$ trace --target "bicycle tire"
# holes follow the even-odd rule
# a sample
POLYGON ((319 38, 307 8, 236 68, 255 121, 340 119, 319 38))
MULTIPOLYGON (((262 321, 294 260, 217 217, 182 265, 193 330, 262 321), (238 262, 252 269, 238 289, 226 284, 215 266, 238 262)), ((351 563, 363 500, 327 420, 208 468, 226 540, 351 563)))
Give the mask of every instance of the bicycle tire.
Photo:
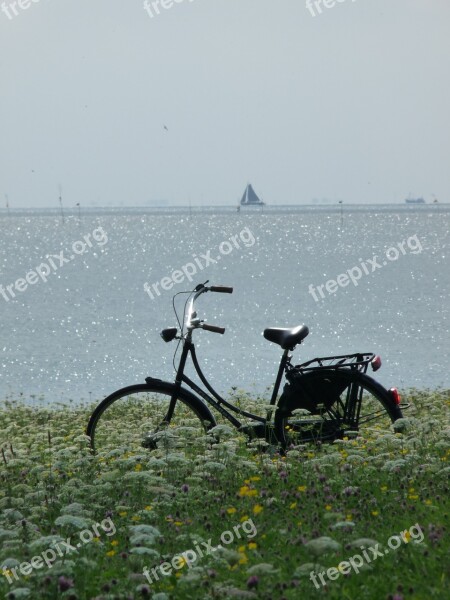
MULTIPOLYGON (((120 448, 128 455, 136 454, 140 445, 140 452, 144 452, 144 438, 139 445, 137 437, 137 430, 149 429, 149 434, 154 433, 154 428, 160 425, 166 412, 175 387, 173 383, 154 380, 146 384, 138 384, 119 389, 107 397, 97 405, 90 418, 85 432, 91 439, 91 448, 94 453, 102 451, 117 452, 120 448), (125 418, 125 427, 129 436, 128 440, 122 432, 117 430, 121 426, 123 431, 125 418), (160 405, 155 401, 156 397, 164 401, 160 405), (162 409, 156 413, 155 409, 162 409), (114 418, 114 406, 116 414, 114 418), (112 423, 116 418, 116 424, 112 423)), ((181 388, 179 392, 175 409, 169 428, 173 437, 175 428, 195 428, 199 433, 204 433, 216 424, 214 417, 208 407, 201 400, 185 389, 181 388), (195 422, 190 419, 195 416, 195 422)), ((159 447, 157 443, 147 446, 152 449, 159 447)))
MULTIPOLYGON (((295 398, 295 391, 293 396, 285 406, 280 406, 280 398, 275 415, 275 433, 283 449, 296 444, 313 441, 332 441, 343 438, 346 431, 356 431, 360 432, 370 423, 375 420, 382 421, 384 426, 394 422, 403 416, 400 408, 385 388, 369 376, 363 373, 349 369, 321 370, 306 375, 309 384, 316 382, 318 387, 323 386, 324 380, 330 383, 330 389, 343 389, 332 403, 328 402, 327 406, 322 408, 317 403, 317 412, 302 418, 292 413, 297 409, 304 408, 304 398, 295 398), (350 418, 349 413, 350 400, 348 395, 353 393, 358 400, 354 400, 353 404, 360 405, 357 415, 350 418), (373 401, 375 401, 376 413, 364 412, 371 410, 373 401)), ((300 387, 302 377, 300 377, 296 384, 300 387)))

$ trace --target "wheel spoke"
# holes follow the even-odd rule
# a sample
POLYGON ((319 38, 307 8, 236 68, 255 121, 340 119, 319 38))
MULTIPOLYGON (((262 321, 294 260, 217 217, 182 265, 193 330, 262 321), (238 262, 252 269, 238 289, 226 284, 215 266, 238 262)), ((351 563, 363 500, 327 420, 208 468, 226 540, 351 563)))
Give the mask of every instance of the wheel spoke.
POLYGON ((369 377, 358 374, 337 371, 325 373, 317 372, 307 377, 308 392, 301 388, 302 381, 301 377, 296 383, 298 391, 290 390, 286 399, 280 399, 280 405, 284 408, 278 412, 275 419, 276 430, 282 444, 287 447, 309 441, 331 441, 345 436, 347 431, 358 431, 363 435, 366 425, 375 421, 381 427, 386 428, 401 415, 400 409, 394 405, 384 388, 369 377), (310 412, 307 417, 299 418, 298 412, 305 412, 305 407, 310 412), (320 390, 320 394, 314 395, 315 389, 320 390))
POLYGON ((104 401, 103 408, 96 416, 92 418, 88 428, 90 433, 93 446, 96 452, 130 457, 142 455, 157 448, 176 448, 187 447, 193 444, 198 437, 204 435, 207 424, 192 408, 180 400, 177 401, 173 418, 169 424, 164 423, 172 393, 161 391, 150 391, 143 386, 141 390, 122 394, 116 393, 104 401))

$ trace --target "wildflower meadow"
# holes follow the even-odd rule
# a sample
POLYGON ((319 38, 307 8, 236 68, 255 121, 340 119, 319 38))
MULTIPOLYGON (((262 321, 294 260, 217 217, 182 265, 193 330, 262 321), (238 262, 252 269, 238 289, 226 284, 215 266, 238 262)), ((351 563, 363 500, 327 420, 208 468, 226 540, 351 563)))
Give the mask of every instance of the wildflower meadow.
MULTIPOLYGON (((0 598, 11 599, 119 600, 149 598, 156 600, 187 599, 288 599, 428 600, 448 598, 450 567, 448 497, 450 469, 450 391, 409 391, 402 396, 412 405, 396 428, 374 427, 330 444, 302 444, 283 454, 263 440, 249 440, 223 422, 205 435, 190 436, 189 425, 171 432, 170 440, 154 450, 130 450, 123 434, 139 421, 139 413, 132 410, 124 419, 122 432, 111 430, 112 449, 92 455, 85 429, 92 406, 50 406, 37 402, 32 406, 7 399, 0 407, 0 598)), ((251 404, 256 400, 242 397, 240 402, 251 404)))

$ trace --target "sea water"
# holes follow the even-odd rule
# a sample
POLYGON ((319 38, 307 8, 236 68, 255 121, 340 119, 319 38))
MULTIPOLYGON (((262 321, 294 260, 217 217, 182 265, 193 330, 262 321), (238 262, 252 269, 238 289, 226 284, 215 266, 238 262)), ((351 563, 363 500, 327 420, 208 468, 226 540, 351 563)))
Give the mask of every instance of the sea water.
MULTIPOLYGON (((205 281, 234 287, 233 295, 207 293, 198 300, 198 317, 227 329, 224 336, 200 330, 194 333, 198 357, 210 382, 223 394, 235 388, 266 394, 274 381, 281 350, 261 336, 266 326, 292 327, 305 323, 311 333, 294 353, 294 364, 319 356, 370 351, 380 354, 384 365, 375 377, 388 387, 450 387, 449 297, 450 293, 449 243, 450 211, 441 205, 416 208, 394 207, 297 208, 285 207, 241 211, 211 208, 150 210, 140 209, 92 210, 62 218, 51 211, 30 211, 0 216, 0 399, 23 397, 27 401, 42 398, 44 402, 83 402, 98 400, 118 388, 143 381, 147 375, 173 380, 173 357, 177 341, 165 344, 159 334, 161 328, 178 325, 172 309, 172 296, 205 281)), ((186 295, 175 298, 181 316, 186 295)))

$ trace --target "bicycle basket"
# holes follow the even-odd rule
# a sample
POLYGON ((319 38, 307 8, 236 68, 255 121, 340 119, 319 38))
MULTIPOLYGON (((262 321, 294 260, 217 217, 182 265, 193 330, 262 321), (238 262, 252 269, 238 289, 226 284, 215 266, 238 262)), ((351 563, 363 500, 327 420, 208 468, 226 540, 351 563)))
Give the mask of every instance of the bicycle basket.
POLYGON ((337 381, 329 377, 329 373, 309 372, 310 373, 300 374, 292 378, 290 382, 285 384, 282 394, 278 403, 278 410, 283 414, 289 414, 295 409, 306 409, 312 414, 318 414, 324 410, 328 410, 334 403, 338 401, 341 395, 348 386, 348 382, 337 381))
POLYGON ((314 414, 318 414, 322 411, 327 410, 338 401, 348 386, 348 380, 334 377, 329 373, 338 370, 354 370, 366 373, 369 364, 374 358, 374 354, 370 353, 358 354, 316 358, 291 368, 286 374, 287 383, 284 387, 283 392, 278 403, 278 410, 283 414, 290 414, 293 409, 305 409, 314 414))
POLYGON ((299 365, 297 365, 291 368, 285 376, 289 380, 305 373, 322 369, 332 370, 337 369, 350 369, 357 370, 364 373, 367 371, 369 365, 377 357, 372 353, 359 353, 355 354, 329 357, 315 358, 299 365))

